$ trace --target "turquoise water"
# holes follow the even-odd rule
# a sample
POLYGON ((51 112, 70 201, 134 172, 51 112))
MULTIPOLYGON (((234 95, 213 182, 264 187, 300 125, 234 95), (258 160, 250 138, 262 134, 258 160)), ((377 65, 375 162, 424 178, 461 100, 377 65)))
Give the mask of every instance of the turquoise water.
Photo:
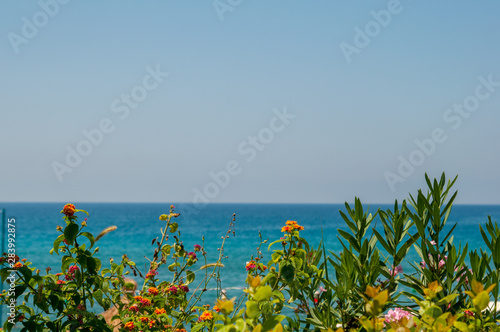
MULTIPOLYGON (((174 221, 178 222, 185 248, 191 252, 195 244, 202 244, 202 236, 205 236, 205 249, 208 254, 208 262, 214 262, 217 258, 217 250, 220 246, 221 236, 225 235, 233 214, 236 213, 235 236, 230 236, 225 245, 225 254, 229 257, 224 262, 225 266, 222 270, 222 286, 227 289, 228 297, 239 296, 246 276, 245 264, 256 251, 259 241, 259 229, 264 239, 276 240, 283 234, 279 231, 287 220, 295 220, 306 229, 300 234, 312 244, 316 245, 320 242, 322 230, 327 249, 336 252, 342 251, 337 236, 337 228, 346 228, 338 210, 344 210, 344 205, 330 204, 213 204, 194 210, 186 205, 176 203, 176 211, 182 215, 174 221)), ((158 219, 159 214, 168 213, 169 204, 82 203, 75 204, 77 208, 87 210, 90 214, 87 223, 87 230, 95 235, 108 226, 117 225, 117 230, 108 234, 97 243, 99 250, 98 256, 107 268, 110 257, 118 261, 125 252, 144 271, 147 260, 143 256, 152 257, 154 248, 151 244, 152 239, 160 236, 160 228, 165 224, 158 219)), ((16 253, 22 258, 26 258, 42 271, 47 267, 52 267, 52 272, 58 271, 60 264, 60 256, 48 254, 58 233, 55 226, 64 224, 60 211, 65 203, 0 203, 0 208, 5 208, 7 218, 16 218, 16 253)), ((488 214, 495 220, 500 221, 500 205, 455 205, 448 221, 449 225, 457 223, 454 242, 469 242, 469 249, 485 248, 478 225, 486 223, 488 214)), ((373 204, 370 208, 370 212, 375 212, 378 207, 390 208, 390 206, 373 204)), ((409 261, 419 261, 415 251, 410 251, 409 261)), ((263 245, 262 250, 265 256, 264 262, 271 258, 267 251, 267 245, 263 245)), ((82 221, 85 216, 81 214, 78 221, 82 221)), ((167 273, 166 267, 162 272, 167 273)))

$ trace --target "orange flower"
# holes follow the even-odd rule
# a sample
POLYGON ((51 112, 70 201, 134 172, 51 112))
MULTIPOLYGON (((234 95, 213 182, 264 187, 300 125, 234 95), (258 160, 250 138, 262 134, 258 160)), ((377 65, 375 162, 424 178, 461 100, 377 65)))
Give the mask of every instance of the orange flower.
POLYGON ((124 327, 130 330, 130 331, 134 329, 135 327, 134 322, 132 321, 128 321, 130 322, 125 323, 124 327))
POLYGON ((24 266, 21 262, 17 262, 16 264, 15 262, 14 268, 17 269, 18 269, 24 266))
POLYGON ((154 295, 158 295, 159 291, 156 287, 150 287, 148 290, 149 293, 154 296, 154 295))
POLYGON ((139 320, 143 323, 147 323, 149 320, 149 318, 144 316, 142 317, 140 317, 139 320))
POLYGON ((76 209, 74 205, 72 204, 66 204, 61 212, 62 213, 69 217, 74 215, 76 209))
POLYGON ((141 301, 143 299, 142 296, 134 296, 134 299, 137 301, 141 301))
POLYGON ((212 315, 211 311, 204 311, 200 317, 199 316, 199 321, 204 321, 211 320, 213 319, 213 315, 212 315))
POLYGON ((220 310, 217 306, 216 304, 213 309, 217 312, 220 312, 220 310))
POLYGON ((152 328, 153 326, 156 322, 155 320, 150 320, 148 324, 149 328, 152 328))
POLYGON ((161 314, 165 314, 166 312, 167 311, 163 308, 156 308, 155 310, 155 314, 159 315, 161 314))
POLYGON ((304 227, 297 224, 297 223, 298 222, 289 220, 286 222, 286 226, 284 226, 281 230, 281 232, 286 232, 290 233, 294 230, 299 230, 297 231, 304 230, 304 227))

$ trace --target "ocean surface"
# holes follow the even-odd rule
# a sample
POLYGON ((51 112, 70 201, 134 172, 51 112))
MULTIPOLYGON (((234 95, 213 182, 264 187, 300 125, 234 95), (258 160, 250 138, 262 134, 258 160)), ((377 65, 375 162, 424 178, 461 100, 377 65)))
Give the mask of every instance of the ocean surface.
MULTIPOLYGON (((231 235, 226 241, 223 252, 229 257, 222 262, 225 266, 221 271, 222 286, 227 289, 227 297, 240 296, 246 275, 245 264, 256 251, 259 244, 259 230, 263 239, 269 239, 269 243, 280 238, 281 234, 280 230, 287 220, 295 220, 306 229, 300 233, 311 245, 317 246, 323 237, 327 250, 340 253, 341 247, 337 237, 339 228, 346 229, 345 224, 338 211, 345 211, 344 204, 210 204, 201 208, 187 205, 174 203, 181 216, 175 220, 179 225, 182 240, 186 250, 192 251, 194 244, 203 244, 208 254, 208 263, 216 261, 221 242, 228 229, 234 212, 237 216, 234 225, 235 236, 231 235)), ((98 257, 102 260, 103 267, 108 267, 110 257, 119 262, 123 254, 127 254, 145 272, 147 260, 144 256, 151 258, 154 250, 152 239, 161 236, 160 229, 165 224, 158 219, 161 214, 168 213, 170 204, 120 203, 75 203, 76 207, 88 211, 87 230, 96 236, 99 232, 109 226, 117 225, 117 230, 106 235, 95 244, 99 247, 98 257)), ((55 239, 60 233, 56 231, 56 225, 65 225, 60 212, 65 203, 0 203, 0 207, 5 209, 7 218, 16 218, 16 254, 22 258, 26 258, 44 273, 46 267, 51 267, 53 273, 60 271, 60 256, 48 254, 55 239)), ((486 223, 490 214, 493 221, 500 221, 500 205, 454 205, 447 225, 458 224, 454 232, 454 243, 469 243, 469 249, 486 248, 477 225, 486 223)), ((371 204, 369 211, 374 214, 379 207, 384 210, 392 206, 371 204)), ((412 249, 408 257, 409 262, 421 261, 412 249)), ((265 244, 261 249, 265 256, 264 263, 271 259, 265 244)), ((168 280, 168 270, 164 266, 159 273, 168 280)), ((82 221, 86 216, 80 212, 78 221, 82 221)), ((206 303, 212 303, 209 290, 206 303)), ((3 228, 2 237, 6 239, 6 232, 3 228)), ((201 260, 196 264, 199 268, 203 264, 201 260)), ((173 243, 172 235, 168 243, 173 243)), ((376 227, 382 226, 379 220, 376 227)))

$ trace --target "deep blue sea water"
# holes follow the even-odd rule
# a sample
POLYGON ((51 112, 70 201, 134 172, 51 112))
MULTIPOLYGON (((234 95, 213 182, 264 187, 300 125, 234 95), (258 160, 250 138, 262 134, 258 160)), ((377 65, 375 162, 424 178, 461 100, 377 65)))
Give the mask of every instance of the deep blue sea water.
MULTIPOLYGON (((236 213, 235 231, 236 237, 230 236, 225 245, 225 252, 228 257, 224 262, 225 266, 222 270, 222 284, 226 289, 229 297, 241 295, 241 290, 232 288, 242 287, 246 276, 245 264, 256 251, 259 241, 259 230, 265 240, 275 241, 283 234, 279 231, 287 220, 295 220, 306 229, 300 234, 313 245, 319 245, 322 231, 327 250, 337 252, 341 251, 341 246, 337 238, 337 228, 346 228, 338 210, 345 210, 344 205, 336 204, 211 204, 193 213, 183 213, 189 206, 176 203, 176 211, 181 212, 181 216, 175 220, 179 223, 182 239, 187 250, 191 251, 195 244, 202 244, 202 236, 205 236, 205 249, 208 253, 208 262, 214 262, 217 258, 217 250, 220 246, 221 236, 225 235, 233 214, 236 213)), ((144 270, 147 261, 143 256, 152 257, 154 247, 150 245, 152 239, 160 236, 159 228, 165 225, 158 216, 169 211, 169 204, 119 203, 82 203, 74 205, 79 209, 87 210, 90 214, 87 223, 87 230, 95 235, 108 226, 117 225, 117 230, 106 235, 96 244, 100 249, 98 255, 106 268, 111 257, 119 262, 124 252, 144 270)), ((60 256, 49 254, 54 240, 59 234, 56 230, 56 225, 65 225, 60 212, 65 203, 0 203, 0 208, 5 208, 7 218, 16 218, 16 253, 22 258, 26 258, 42 271, 50 265, 55 273, 60 267, 60 256)), ((454 234, 454 243, 469 243, 469 249, 485 248, 478 225, 486 223, 488 214, 495 220, 500 222, 500 205, 455 205, 452 210, 448 224, 458 224, 454 234)), ((371 204, 370 209, 373 214, 379 207, 386 209, 392 206, 371 204)), ((261 248, 265 256, 265 263, 270 257, 266 244, 261 248)), ((409 261, 419 261, 417 254, 412 250, 409 256, 409 261)), ((85 215, 81 214, 78 221, 82 221, 85 215)))

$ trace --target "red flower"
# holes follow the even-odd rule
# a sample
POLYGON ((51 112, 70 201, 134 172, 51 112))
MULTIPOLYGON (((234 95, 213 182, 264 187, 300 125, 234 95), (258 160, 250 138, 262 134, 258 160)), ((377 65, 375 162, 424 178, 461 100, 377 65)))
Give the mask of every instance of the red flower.
POLYGON ((151 305, 151 301, 149 299, 145 298, 144 298, 140 301, 143 306, 147 306, 151 305))
POLYGON ((131 332, 135 327, 134 322, 132 321, 128 321, 130 322, 125 323, 124 327, 130 330, 131 332))

